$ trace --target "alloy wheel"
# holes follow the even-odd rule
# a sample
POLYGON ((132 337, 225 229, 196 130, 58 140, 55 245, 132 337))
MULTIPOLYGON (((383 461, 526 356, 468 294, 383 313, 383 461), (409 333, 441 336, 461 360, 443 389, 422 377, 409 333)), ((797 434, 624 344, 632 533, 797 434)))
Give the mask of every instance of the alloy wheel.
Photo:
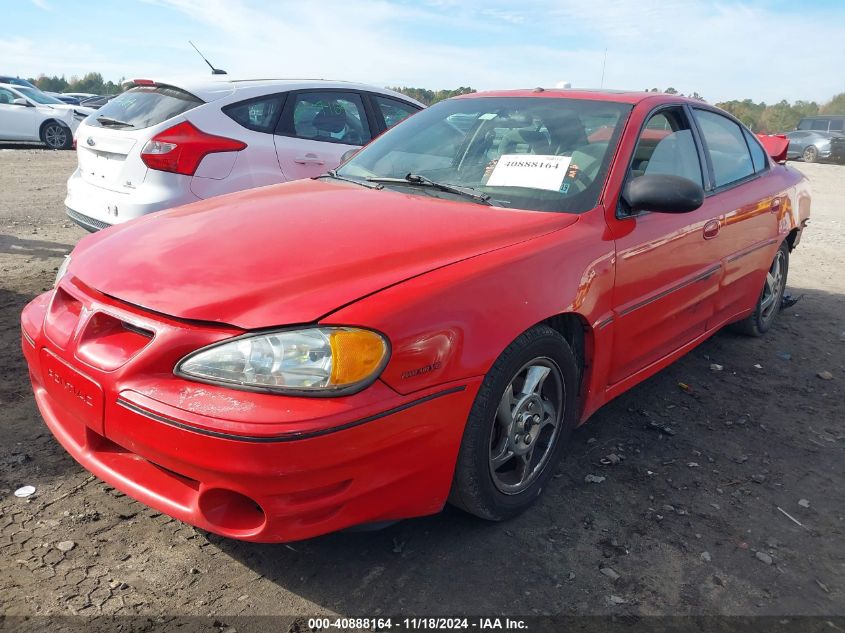
POLYGON ((548 463, 561 430, 561 420, 565 395, 561 371, 553 360, 544 357, 534 359, 523 366, 512 379, 506 388, 499 404, 491 433, 489 453, 489 467, 493 482, 500 492, 510 495, 519 494, 533 483, 548 463))
POLYGON ((46 144, 53 149, 59 149, 64 147, 67 142, 67 129, 63 126, 56 124, 46 126, 44 135, 46 144))
POLYGON ((785 254, 779 250, 767 274, 763 291, 760 301, 760 307, 761 317, 763 321, 769 321, 777 311, 781 301, 784 289, 785 254))

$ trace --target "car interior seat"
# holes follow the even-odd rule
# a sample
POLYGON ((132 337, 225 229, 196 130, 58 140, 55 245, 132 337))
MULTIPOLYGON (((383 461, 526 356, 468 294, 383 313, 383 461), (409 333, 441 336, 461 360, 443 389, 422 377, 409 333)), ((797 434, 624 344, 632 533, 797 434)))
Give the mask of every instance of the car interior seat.
POLYGON ((351 118, 341 104, 336 101, 331 101, 322 107, 313 119, 312 124, 320 136, 331 137, 343 142, 351 144, 360 144, 362 140, 361 126, 351 118), (345 134, 341 137, 334 136, 345 130, 345 134))
POLYGON ((584 125, 578 116, 569 112, 561 112, 545 116, 544 121, 550 137, 552 153, 556 155, 571 155, 574 150, 585 146, 589 143, 584 125))
POLYGON ((539 130, 528 128, 517 128, 511 130, 504 135, 500 141, 498 151, 499 155, 512 154, 521 154, 548 155, 550 150, 550 142, 545 132, 539 130))
POLYGON ((700 185, 703 183, 700 169, 697 159, 697 151, 690 130, 678 130, 661 139, 656 146, 650 158, 645 165, 643 171, 644 175, 656 174, 677 175, 688 179, 700 185))

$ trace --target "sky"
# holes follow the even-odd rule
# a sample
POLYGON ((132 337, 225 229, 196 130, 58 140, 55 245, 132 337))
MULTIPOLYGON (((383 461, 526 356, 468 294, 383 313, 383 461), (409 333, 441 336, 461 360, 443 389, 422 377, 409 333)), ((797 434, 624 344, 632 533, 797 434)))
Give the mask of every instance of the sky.
POLYGON ((670 86, 687 95, 695 90, 711 102, 745 98, 772 103, 782 99, 826 101, 845 88, 845 1, 744 0, 733 2, 681 0, 206 0, 0 0, 6 27, 0 45, 0 73, 32 78, 40 74, 74 76, 97 70, 107 79, 158 78, 188 74, 204 74, 209 71, 187 42, 191 39, 215 65, 238 77, 316 77, 356 81, 383 86, 410 86, 434 89, 468 86, 478 89, 551 87, 564 80, 575 88, 664 89, 670 86))

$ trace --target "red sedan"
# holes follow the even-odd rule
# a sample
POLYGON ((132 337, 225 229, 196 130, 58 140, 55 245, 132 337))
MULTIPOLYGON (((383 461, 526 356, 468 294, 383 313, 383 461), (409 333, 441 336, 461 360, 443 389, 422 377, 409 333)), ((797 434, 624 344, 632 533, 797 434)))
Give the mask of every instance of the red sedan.
POLYGON ((729 323, 754 336, 769 330, 782 302, 789 257, 810 214, 807 180, 767 154, 758 139, 731 116, 703 103, 663 94, 540 90, 471 94, 436 104, 382 135, 336 171, 317 178, 220 197, 128 223, 84 238, 59 271, 55 289, 35 298, 22 313, 22 341, 38 406, 52 433, 83 466, 111 485, 173 517, 224 536, 256 541, 291 541, 355 525, 437 513, 447 501, 488 520, 507 519, 526 509, 541 493, 572 430, 608 401, 666 366, 729 323))

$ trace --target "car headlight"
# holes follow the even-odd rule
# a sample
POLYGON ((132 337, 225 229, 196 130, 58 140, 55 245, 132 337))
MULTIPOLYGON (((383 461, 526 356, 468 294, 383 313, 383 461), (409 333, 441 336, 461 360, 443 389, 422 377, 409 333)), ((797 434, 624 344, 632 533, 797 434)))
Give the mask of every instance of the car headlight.
POLYGON ((349 327, 313 327, 308 328, 247 335, 212 345, 188 355, 176 365, 175 374, 190 379, 247 389, 306 395, 335 395, 357 391, 371 384, 381 372, 389 358, 389 344, 385 337, 371 330, 349 327))
POLYGON ((68 268, 71 261, 71 255, 66 255, 64 260, 59 267, 56 276, 54 283, 54 287, 57 287, 59 283, 66 273, 68 268))

